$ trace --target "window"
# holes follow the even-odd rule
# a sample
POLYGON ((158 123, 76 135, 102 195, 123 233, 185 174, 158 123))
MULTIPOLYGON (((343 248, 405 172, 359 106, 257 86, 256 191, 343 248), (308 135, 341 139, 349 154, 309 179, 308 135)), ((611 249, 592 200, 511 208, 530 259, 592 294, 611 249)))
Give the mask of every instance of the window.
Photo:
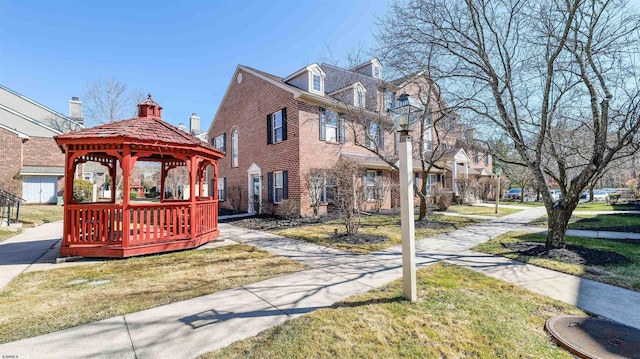
POLYGON ((320 140, 333 142, 337 142, 344 143, 345 135, 344 120, 338 118, 338 114, 336 112, 328 110, 321 108, 319 117, 320 131, 320 140))
POLYGON ((222 151, 226 151, 226 133, 216 137, 213 139, 211 144, 217 149, 222 151))
POLYGON ((232 133, 231 139, 232 143, 232 161, 231 166, 234 167, 238 167, 238 130, 234 129, 232 133))
POLYGON ((474 150, 473 157, 473 162, 477 164, 478 162, 479 164, 479 154, 478 150, 474 150))
POLYGON ((432 126, 427 126, 423 133, 422 152, 432 151, 432 126))
POLYGON ((376 66, 373 66, 373 77, 380 79, 381 78, 381 74, 380 67, 376 66))
POLYGON ((315 91, 320 92, 322 91, 321 84, 321 78, 319 74, 313 73, 312 76, 312 89, 315 91))
POLYGON ((358 88, 356 91, 355 105, 359 107, 363 107, 365 106, 365 102, 364 93, 362 90, 358 88))
POLYGON ((386 90, 385 93, 385 109, 389 109, 392 108, 394 99, 394 94, 392 91, 386 90))
POLYGON ((268 193, 269 201, 273 203, 281 203, 283 200, 288 199, 288 171, 280 171, 278 172, 270 172, 267 174, 268 184, 268 193))
POLYGON ((375 192, 376 187, 376 183, 375 179, 376 175, 375 171, 366 170, 365 173, 363 181, 364 193, 364 199, 367 200, 375 200, 376 198, 375 192))
POLYGON ((286 108, 283 109, 267 116, 267 143, 272 144, 281 142, 287 139, 287 129, 286 108))
POLYGON ((335 197, 335 185, 332 178, 328 177, 329 178, 325 178, 324 187, 321 202, 324 203, 328 203, 333 201, 335 197))
POLYGON ((434 186, 438 180, 438 176, 434 174, 429 174, 427 178, 427 194, 434 194, 434 186))
POLYGON ((370 122, 368 128, 366 142, 366 146, 372 149, 380 148, 380 149, 384 148, 384 132, 377 122, 370 122))
POLYGON ((225 201, 226 199, 226 178, 218 178, 218 200, 221 201, 225 201))
POLYGON ((486 167, 489 163, 489 154, 490 153, 486 152, 484 154, 484 164, 486 167))

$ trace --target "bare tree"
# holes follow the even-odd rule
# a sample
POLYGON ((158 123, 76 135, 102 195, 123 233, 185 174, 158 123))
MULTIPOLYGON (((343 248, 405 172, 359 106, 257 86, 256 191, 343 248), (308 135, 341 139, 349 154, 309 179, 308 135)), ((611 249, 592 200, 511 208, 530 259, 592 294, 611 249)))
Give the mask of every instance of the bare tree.
POLYGON ((171 198, 178 199, 183 199, 185 194, 185 188, 189 183, 189 173, 186 166, 178 166, 167 171, 165 181, 165 191, 169 191, 171 195, 171 198))
POLYGON ((408 0, 392 4, 390 11, 380 21, 378 41, 385 58, 394 59, 405 68, 424 69, 428 62, 430 75, 443 88, 443 96, 461 115, 472 116, 486 137, 506 135, 520 157, 520 163, 531 170, 537 187, 541 189, 548 216, 547 248, 564 248, 567 224, 583 190, 602 168, 614 159, 628 155, 637 144, 636 136, 640 127, 640 91, 637 60, 640 23, 637 13, 621 0, 510 1, 470 0, 464 1, 430 0, 408 0), (548 189, 548 179, 556 181, 564 195, 555 203, 548 189))
POLYGON ((326 170, 318 168, 311 168, 304 176, 306 186, 309 192, 310 198, 310 202, 313 210, 314 216, 319 216, 319 210, 322 200, 326 178, 326 170))
POLYGON ((335 192, 334 202, 339 211, 340 216, 344 223, 347 236, 356 236, 361 223, 357 200, 362 197, 361 186, 357 185, 356 180, 357 176, 360 171, 359 166, 355 162, 344 159, 339 159, 331 169, 331 177, 333 181, 335 192))
POLYGON ((126 84, 115 78, 110 77, 100 80, 95 80, 87 84, 85 88, 84 101, 84 110, 88 122, 95 124, 104 124, 132 117, 137 116, 137 104, 144 99, 144 91, 138 89, 128 92, 126 84))

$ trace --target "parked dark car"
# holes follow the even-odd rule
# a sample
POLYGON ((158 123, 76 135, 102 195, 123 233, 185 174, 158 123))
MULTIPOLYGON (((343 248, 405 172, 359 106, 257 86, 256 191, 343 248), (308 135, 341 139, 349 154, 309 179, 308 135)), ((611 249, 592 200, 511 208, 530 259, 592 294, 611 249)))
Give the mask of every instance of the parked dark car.
POLYGON ((522 195, 522 190, 517 188, 512 188, 506 193, 504 197, 507 199, 520 199, 522 195))

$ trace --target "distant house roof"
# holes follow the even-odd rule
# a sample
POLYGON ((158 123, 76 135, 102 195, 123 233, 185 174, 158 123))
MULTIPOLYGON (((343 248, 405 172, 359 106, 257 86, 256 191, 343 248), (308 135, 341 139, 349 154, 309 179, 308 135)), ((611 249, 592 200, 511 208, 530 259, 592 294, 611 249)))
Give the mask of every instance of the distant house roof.
POLYGON ((43 105, 4 86, 0 85, 0 124, 27 135, 37 137, 52 137, 57 134, 79 129, 85 127, 82 123, 74 120, 43 105))
POLYGON ((386 162, 375 155, 368 155, 351 153, 341 152, 341 157, 352 161, 360 165, 367 168, 384 169, 389 169, 393 167, 386 162))

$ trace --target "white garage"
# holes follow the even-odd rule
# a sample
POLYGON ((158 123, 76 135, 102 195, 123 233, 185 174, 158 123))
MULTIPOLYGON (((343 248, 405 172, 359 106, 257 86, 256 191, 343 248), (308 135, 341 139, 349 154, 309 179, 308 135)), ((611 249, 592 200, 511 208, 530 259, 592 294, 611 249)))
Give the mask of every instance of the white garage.
POLYGON ((21 169, 20 174, 22 177, 22 198, 28 203, 56 203, 58 178, 64 174, 64 169, 59 167, 45 167, 25 166, 21 169))

